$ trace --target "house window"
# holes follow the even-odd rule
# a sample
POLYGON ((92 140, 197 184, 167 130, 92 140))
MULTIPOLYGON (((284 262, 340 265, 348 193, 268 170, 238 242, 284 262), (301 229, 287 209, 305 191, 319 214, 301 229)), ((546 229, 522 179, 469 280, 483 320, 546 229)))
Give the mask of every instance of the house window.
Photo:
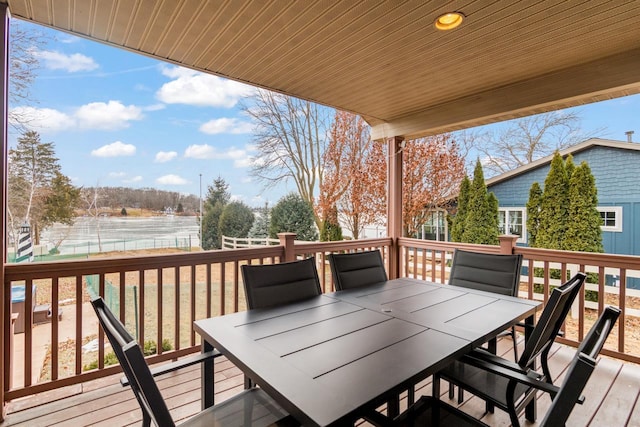
POLYGON ((525 208, 501 208, 498 213, 499 225, 499 230, 500 234, 508 234, 520 236, 517 242, 522 243, 526 243, 525 216, 525 208))
POLYGON ((622 232, 622 207, 598 207, 597 209, 600 213, 602 221, 601 227, 602 231, 618 232, 622 232))
POLYGON ((425 222, 422 227, 421 238, 429 240, 443 241, 447 241, 447 231, 446 212, 439 210, 437 211, 432 211, 428 214, 425 222))

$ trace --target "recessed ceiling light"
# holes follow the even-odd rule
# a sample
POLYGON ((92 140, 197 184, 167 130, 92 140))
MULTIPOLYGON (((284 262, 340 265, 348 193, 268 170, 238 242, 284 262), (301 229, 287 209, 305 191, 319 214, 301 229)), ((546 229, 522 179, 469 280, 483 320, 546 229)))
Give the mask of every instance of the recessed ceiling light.
POLYGON ((464 18, 464 14, 460 12, 449 12, 439 16, 436 20, 434 24, 437 29, 444 31, 453 29, 459 26, 462 22, 464 18))

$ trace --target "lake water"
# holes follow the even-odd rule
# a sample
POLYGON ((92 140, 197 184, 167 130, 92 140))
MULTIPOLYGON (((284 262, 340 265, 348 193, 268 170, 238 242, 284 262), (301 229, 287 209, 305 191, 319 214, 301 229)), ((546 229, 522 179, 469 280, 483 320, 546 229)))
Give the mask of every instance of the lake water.
POLYGON ((195 216, 159 216, 157 217, 132 218, 124 217, 102 217, 97 220, 90 217, 78 217, 72 227, 57 224, 43 232, 41 238, 41 244, 47 246, 47 250, 53 248, 57 240, 64 239, 59 248, 61 254, 78 254, 100 252, 99 239, 102 247, 101 252, 143 249, 175 247, 184 248, 200 246, 199 237, 199 225, 195 216))

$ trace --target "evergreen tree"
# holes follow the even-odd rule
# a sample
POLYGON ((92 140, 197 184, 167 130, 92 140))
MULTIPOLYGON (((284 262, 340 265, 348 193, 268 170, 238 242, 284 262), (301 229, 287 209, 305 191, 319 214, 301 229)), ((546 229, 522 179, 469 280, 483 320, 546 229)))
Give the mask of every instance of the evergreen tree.
POLYGON ((465 224, 468 206, 471 188, 471 182, 467 176, 465 175, 461 183, 458 199, 458 203, 456 215, 451 220, 451 240, 455 242, 462 242, 462 238, 464 231, 464 224, 465 224))
POLYGON ((338 218, 338 213, 337 208, 334 206, 327 210, 325 219, 323 219, 322 226, 320 233, 320 241, 336 241, 343 240, 342 229, 339 223, 338 218))
POLYGON ((41 222, 43 229, 55 223, 60 223, 68 225, 72 225, 76 214, 76 210, 79 206, 80 200, 80 189, 71 184, 71 179, 59 172, 56 172, 51 184, 49 193, 44 202, 44 210, 41 222))
POLYGON ((471 187, 462 237, 462 242, 482 244, 499 244, 498 236, 497 203, 492 200, 488 195, 481 163, 478 159, 474 172, 474 178, 471 184, 471 187))
MULTIPOLYGON (((29 130, 18 138, 16 147, 8 152, 8 200, 7 211, 11 233, 16 237, 18 228, 25 222, 30 224, 35 244, 39 244, 40 232, 50 224, 52 220, 59 221, 70 221, 75 215, 71 210, 52 212, 53 206, 47 206, 47 201, 52 195, 52 191, 64 191, 59 188, 72 188, 69 179, 60 173, 59 161, 55 154, 55 148, 52 142, 45 143, 41 142, 39 133, 29 130), (54 189, 53 186, 56 179, 58 180, 54 189)), ((52 198, 50 203, 54 203, 52 198)))
POLYGON ((529 198, 526 206, 527 218, 527 228, 529 237, 528 240, 529 247, 537 247, 537 236, 540 226, 540 215, 542 196, 543 192, 538 182, 534 182, 531 187, 529 193, 529 198))
POLYGON ((263 208, 258 208, 253 225, 249 233, 249 237, 254 238, 268 238, 269 234, 270 210, 268 206, 268 202, 266 202, 263 208))
POLYGON ((318 240, 318 233, 315 225, 313 209, 310 204, 305 201, 298 195, 294 193, 290 193, 279 200, 272 210, 269 231, 270 238, 277 238, 277 234, 283 232, 289 232, 296 233, 296 240, 314 241, 318 240))
POLYGON ((596 208, 598 203, 595 179, 587 163, 583 161, 574 171, 569 182, 569 201, 568 216, 571 220, 568 223, 565 235, 563 241, 563 249, 566 250, 592 252, 603 252, 601 228, 601 219, 600 214, 596 208))
POLYGON ((238 202, 232 202, 225 205, 221 214, 219 222, 219 230, 220 236, 224 236, 240 238, 247 237, 248 233, 252 226, 254 221, 254 215, 252 209, 242 202, 236 201, 238 202))
POLYGON ((182 203, 178 203, 176 211, 178 213, 184 213, 184 208, 182 203))
MULTIPOLYGON (((491 230, 496 230, 496 236, 495 244, 499 244, 499 240, 497 238, 500 233, 499 230, 499 222, 498 218, 499 210, 499 201, 497 197, 493 192, 489 192, 487 196, 488 203, 489 209, 489 213, 487 217, 487 227, 491 230)), ((509 230, 505 230, 505 234, 509 234, 509 230)))
POLYGON ((228 191, 228 184, 219 176, 214 182, 212 186, 208 186, 208 191, 203 210, 204 214, 202 218, 202 248, 207 250, 210 249, 219 249, 221 246, 221 239, 219 227, 220 220, 224 207, 230 201, 230 195, 228 191))
POLYGON ((556 151, 551 162, 550 170, 545 180, 544 188, 542 196, 538 232, 536 238, 536 243, 537 247, 552 249, 563 249, 563 240, 567 226, 569 198, 568 199, 569 180, 566 173, 565 163, 558 151, 556 151))

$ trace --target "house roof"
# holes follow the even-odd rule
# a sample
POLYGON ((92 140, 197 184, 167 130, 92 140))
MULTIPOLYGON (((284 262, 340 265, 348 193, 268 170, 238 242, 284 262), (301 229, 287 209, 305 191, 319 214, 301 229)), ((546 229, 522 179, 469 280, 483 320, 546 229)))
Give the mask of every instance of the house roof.
MULTIPOLYGON (((592 138, 575 145, 559 151, 563 157, 569 154, 575 154, 597 146, 618 149, 636 151, 640 151, 640 143, 623 142, 621 141, 596 138, 592 138)), ((551 163, 554 155, 550 155, 532 162, 486 180, 486 184, 488 187, 510 179, 551 163)))
POLYGON ((197 0, 0 0, 9 5, 10 15, 194 69, 259 86, 362 115, 372 127, 372 138, 399 136, 410 138, 440 133, 640 92, 640 2, 633 0, 589 0, 450 1, 348 0, 319 1, 197 0), (461 26, 448 32, 437 31, 433 25, 437 15, 455 10, 467 16, 461 26))

